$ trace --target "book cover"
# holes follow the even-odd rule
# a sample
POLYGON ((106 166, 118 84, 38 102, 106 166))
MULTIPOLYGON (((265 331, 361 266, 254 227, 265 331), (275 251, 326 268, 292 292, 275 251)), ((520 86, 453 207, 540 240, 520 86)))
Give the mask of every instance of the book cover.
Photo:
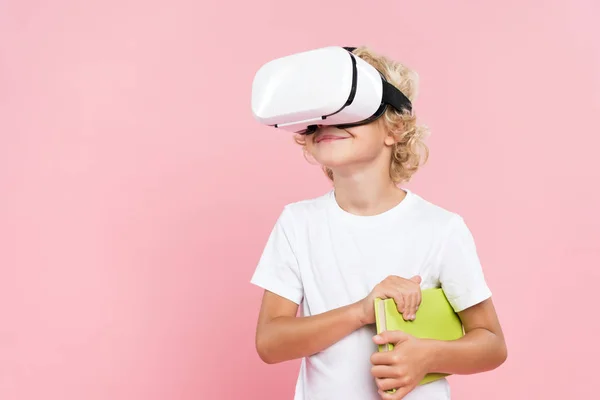
MULTIPOLYGON (((384 331, 400 330, 415 337, 439 340, 455 340, 461 338, 464 334, 462 323, 460 319, 453 309, 441 288, 434 288, 422 290, 422 301, 415 315, 415 319, 411 321, 405 321, 402 315, 398 310, 394 300, 377 298, 374 303, 376 322, 376 329, 378 334, 384 331)), ((431 373, 426 375, 419 385, 425 384, 442 378, 449 375, 440 373, 431 373)), ((378 345, 378 351, 390 351, 394 348, 393 344, 389 343, 385 345, 378 345)))

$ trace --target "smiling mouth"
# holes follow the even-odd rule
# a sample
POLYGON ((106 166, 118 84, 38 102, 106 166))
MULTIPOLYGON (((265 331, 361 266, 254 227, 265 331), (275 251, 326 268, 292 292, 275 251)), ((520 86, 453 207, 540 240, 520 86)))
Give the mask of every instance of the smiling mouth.
POLYGON ((316 139, 316 143, 325 142, 335 141, 340 140, 348 139, 350 137, 344 137, 328 135, 323 135, 325 136, 321 136, 316 139))

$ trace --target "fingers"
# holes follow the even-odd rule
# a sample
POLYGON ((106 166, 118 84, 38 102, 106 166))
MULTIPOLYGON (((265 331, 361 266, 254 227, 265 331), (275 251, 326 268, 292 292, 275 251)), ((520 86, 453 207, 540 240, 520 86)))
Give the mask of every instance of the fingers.
POLYGON ((382 293, 385 298, 390 298, 394 299, 398 312, 404 315, 404 311, 406 306, 406 303, 404 298, 403 293, 396 288, 392 286, 385 286, 382 293))
POLYGON ((371 369, 371 375, 375 378, 383 379, 386 378, 391 378, 396 376, 396 369, 389 365, 374 365, 371 369))
POLYGON ((415 293, 406 293, 403 295, 405 299, 405 311, 403 315, 404 320, 414 320, 414 315, 416 312, 415 308, 416 306, 416 298, 415 293))
POLYGON ((409 334, 399 330, 388 330, 381 333, 373 337, 374 343, 381 345, 388 343, 393 343, 391 344, 397 345, 411 338, 409 334))
POLYGON ((380 390, 378 392, 382 400, 399 400, 404 398, 412 389, 411 387, 406 386, 402 386, 397 389, 394 393, 388 393, 384 391, 380 390))
MULTIPOLYGON (((418 286, 404 296, 409 298, 405 299, 405 303, 408 303, 406 312, 407 314, 405 319, 414 320, 416 316, 416 313, 421 302, 421 292, 420 287, 418 286)), ((421 282, 421 277, 416 275, 409 280, 419 285, 421 282)))
POLYGON ((400 361, 397 352, 389 351, 385 351, 383 352, 376 352, 371 355, 371 362, 373 366, 391 366, 396 364, 400 361))
MULTIPOLYGON (((417 282, 416 281, 412 281, 415 285, 407 286, 402 286, 401 293, 398 294, 398 297, 402 297, 402 309, 399 307, 399 312, 401 312, 404 320, 414 320, 416 316, 416 312, 421 301, 421 292, 417 282)), ((416 279, 420 281, 420 277, 416 277, 419 279, 416 279)))
POLYGON ((404 315, 404 312, 406 305, 402 290, 402 285, 395 279, 389 279, 390 277, 388 279, 382 287, 383 291, 383 295, 388 298, 393 298, 397 308, 400 313, 404 315))
POLYGON ((394 298, 394 300, 396 304, 398 310, 403 316, 404 318, 406 307, 406 302, 403 293, 399 293, 397 290, 393 290, 391 293, 390 297, 394 298))
POLYGON ((416 317, 416 313, 421 302, 421 288, 420 290, 421 277, 418 274, 410 279, 406 279, 398 276, 388 276, 381 284, 382 295, 388 298, 393 298, 397 306, 398 312, 402 314, 404 320, 414 320, 416 317))
MULTIPOLYGON (((412 314, 413 321, 416 317, 416 313, 419 308, 420 305, 422 300, 422 295, 420 286, 418 286, 416 290, 413 292, 415 297, 411 298, 412 314)), ((410 279, 419 285, 420 285, 421 281, 421 277, 417 275, 410 279)))
POLYGON ((393 366, 397 369, 398 365, 402 364, 406 362, 403 357, 395 348, 394 351, 377 351, 372 354, 370 358, 371 364, 374 366, 393 366))
POLYGON ((414 320, 416 317, 416 313, 420 304, 421 299, 421 295, 419 290, 404 295, 405 299, 405 313, 403 316, 405 320, 414 320))
POLYGON ((416 299, 417 297, 415 312, 418 310, 420 305, 422 301, 422 294, 420 286, 419 285, 419 289, 416 293, 416 299))
POLYGON ((405 368, 398 368, 398 366, 380 365, 374 365, 371 370, 371 374, 375 379, 376 384, 379 390, 379 393, 382 398, 396 399, 400 399, 410 392, 415 385, 411 380, 405 368), (396 389, 395 393, 387 393, 385 392, 392 389, 396 389))
POLYGON ((377 378, 376 380, 376 384, 379 390, 380 391, 384 392, 389 390, 396 389, 402 386, 401 382, 398 379, 394 378, 377 378))

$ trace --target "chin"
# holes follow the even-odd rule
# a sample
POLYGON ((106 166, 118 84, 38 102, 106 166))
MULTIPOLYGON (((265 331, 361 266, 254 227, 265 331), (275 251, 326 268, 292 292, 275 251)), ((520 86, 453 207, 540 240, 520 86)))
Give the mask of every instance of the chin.
POLYGON ((340 169, 346 167, 353 166, 351 165, 355 162, 354 161, 353 159, 345 158, 330 158, 324 159, 320 158, 322 159, 316 159, 317 162, 322 165, 331 169, 340 169))

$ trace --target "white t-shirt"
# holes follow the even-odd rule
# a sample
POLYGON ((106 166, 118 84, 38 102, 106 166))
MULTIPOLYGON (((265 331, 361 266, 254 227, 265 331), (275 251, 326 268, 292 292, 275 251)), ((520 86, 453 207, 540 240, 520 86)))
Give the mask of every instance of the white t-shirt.
MULTIPOLYGON (((337 203, 333 190, 319 197, 285 205, 272 231, 250 282, 301 305, 301 313, 305 316, 315 315, 356 302, 367 296, 376 285, 390 275, 397 275, 407 279, 415 275, 422 277, 421 289, 442 287, 455 311, 461 311, 490 297, 491 293, 486 283, 473 238, 462 217, 427 201, 410 190, 404 189, 407 195, 396 207, 375 216, 360 216, 344 211, 337 203)), ((359 329, 323 351, 302 360, 295 391, 295 400, 380 400, 371 372, 370 356, 378 349, 371 338, 375 335, 375 325, 370 325, 359 329)), ((415 388, 404 400, 450 400, 450 388, 447 380, 443 379, 415 388)))

